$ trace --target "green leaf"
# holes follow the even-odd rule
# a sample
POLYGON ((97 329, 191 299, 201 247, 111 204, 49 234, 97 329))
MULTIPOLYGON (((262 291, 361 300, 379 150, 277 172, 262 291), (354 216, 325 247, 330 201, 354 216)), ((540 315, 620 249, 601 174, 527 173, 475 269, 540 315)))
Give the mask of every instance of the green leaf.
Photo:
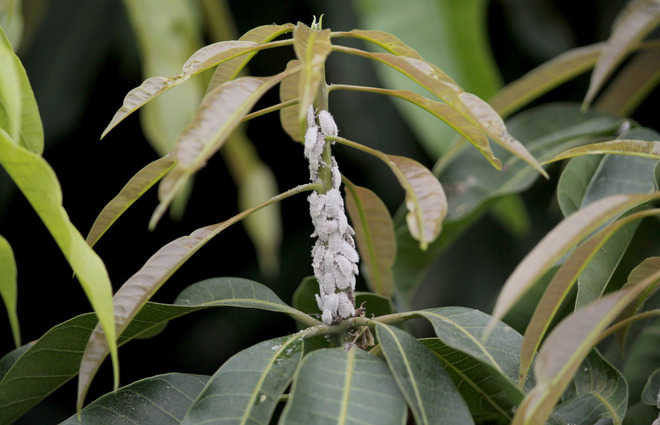
MULTIPOLYGON (((41 155, 44 149, 44 141, 43 128, 36 100, 30 83, 25 70, 18 56, 12 51, 9 42, 0 29, 0 51, 1 61, 5 64, 2 68, 4 73, 1 78, 5 81, 0 82, 0 106, 5 104, 4 93, 6 89, 7 96, 14 96, 17 89, 20 97, 20 109, 12 111, 7 110, 3 111, 10 118, 16 119, 16 114, 20 115, 19 119, 20 125, 18 132, 19 137, 13 137, 20 145, 34 153, 41 155), (16 84, 10 88, 8 84, 16 84)), ((15 107, 17 100, 5 99, 8 103, 4 107, 15 107)), ((0 111, 0 128, 8 129, 3 122, 3 113, 0 111)))
POLYGON ((405 401, 399 391, 391 374, 383 360, 353 346, 348 352, 342 348, 316 350, 305 357, 296 375, 288 401, 279 422, 280 425, 303 425, 316 424, 321 425, 358 423, 368 425, 401 425, 406 423, 407 411, 405 401))
POLYGON ((619 314, 644 291, 660 281, 660 271, 630 287, 612 293, 576 311, 564 319, 545 340, 537 357, 534 368, 537 384, 532 391, 528 393, 516 412, 512 425, 543 423, 550 415, 554 406, 557 402, 591 349, 598 341, 600 335, 619 314))
POLYGON ((150 188, 164 176, 174 165, 175 161, 168 156, 165 156, 150 163, 136 173, 124 186, 120 191, 100 212, 92 225, 86 239, 89 245, 93 246, 124 212, 150 188))
POLYGON ((495 201, 489 213, 499 224, 505 228, 514 236, 521 238, 529 234, 531 227, 531 220, 528 214, 524 203, 520 196, 511 194, 512 195, 506 195, 495 201))
MULTIPOLYGON (((127 280, 115 294, 113 303, 116 307, 114 319, 118 336, 123 332, 139 310, 168 279, 182 265, 198 250, 214 237, 228 227, 241 220, 246 216, 264 207, 298 193, 312 189, 312 185, 303 185, 285 192, 257 206, 242 212, 225 221, 198 229, 190 235, 178 238, 159 249, 132 277, 127 280)), ((90 384, 98 368, 108 352, 103 329, 97 327, 91 337, 81 364, 78 394, 78 407, 81 407, 90 384)))
POLYGON ((635 44, 642 39, 657 26, 660 21, 660 4, 655 0, 633 0, 619 13, 611 34, 602 51, 591 77, 589 89, 584 100, 584 107, 589 106, 597 93, 604 84, 606 80, 635 44))
POLYGON ((121 388, 114 392, 108 393, 98 399, 82 410, 80 418, 75 414, 60 425, 92 425, 96 424, 115 425, 125 424, 128 422, 146 425, 179 425, 194 398, 199 394, 209 378, 209 376, 178 373, 169 373, 143 379, 121 388))
POLYGON ((113 361, 115 383, 118 383, 118 363, 115 326, 113 317, 112 288, 106 269, 101 259, 88 245, 70 220, 62 205, 62 192, 54 172, 43 158, 13 143, 4 131, 0 129, 0 162, 32 206, 50 232, 60 249, 71 266, 97 315, 101 325, 107 335, 107 345, 113 361))
POLYGON ((604 142, 585 145, 570 149, 561 153, 553 158, 544 163, 549 163, 578 156, 587 155, 613 154, 634 156, 646 158, 660 159, 660 141, 649 141, 625 139, 619 139, 617 140, 604 142))
POLYGON ((368 30, 354 29, 347 32, 336 32, 331 35, 334 37, 348 37, 357 38, 377 45, 390 53, 395 55, 411 57, 419 59, 423 59, 416 50, 406 44, 399 38, 387 32, 375 30, 368 30))
POLYGON ((21 345, 20 338, 20 330, 17 312, 17 283, 16 278, 17 274, 15 261, 13 251, 7 240, 0 235, 0 294, 6 308, 16 348, 21 345))
POLYGON ((297 335, 293 335, 264 341, 240 352, 230 358, 211 378, 191 406, 182 423, 184 425, 211 423, 221 423, 229 425, 243 425, 255 423, 269 424, 280 397, 290 382, 302 358, 303 352, 302 338, 297 335))
POLYGON ((653 48, 643 50, 634 56, 629 63, 616 77, 608 86, 595 105, 596 110, 606 111, 615 115, 626 116, 630 115, 636 108, 648 95, 660 81, 660 49, 651 47, 653 48))
POLYGON ((600 419, 611 418, 615 425, 620 425, 627 412, 628 400, 628 388, 624 376, 596 350, 592 350, 580 366, 573 380, 573 388, 569 390, 571 397, 558 406, 554 413, 567 423, 585 425, 595 424, 600 419))
MULTIPOLYGON (((304 138, 304 132, 302 127, 297 120, 298 110, 298 106, 294 105, 280 109, 280 120, 282 127, 292 140, 299 142, 303 142, 304 138)), ((298 91, 300 79, 300 73, 294 73, 289 75, 281 81, 280 86, 279 94, 281 102, 286 102, 298 98, 298 91)), ((295 58, 287 63, 285 71, 290 71, 299 67, 301 62, 295 58)))
POLYGON ((10 1, 6 1, 0 4, 0 27, 13 47, 15 51, 20 44, 22 38, 23 32, 22 0, 12 0, 10 1))
POLYGON ((567 252, 592 232, 614 217, 637 206, 660 197, 660 191, 650 195, 614 195, 594 202, 563 220, 539 242, 529 254, 519 264, 505 283, 498 297, 494 310, 492 322, 501 319, 504 315, 535 282, 567 252))
POLYGON ((16 62, 14 53, 9 43, 2 33, 2 43, 0 43, 0 69, 2 69, 2 74, 0 80, 0 128, 6 131, 12 139, 18 141, 21 127, 21 118, 22 102, 20 90, 19 74, 16 68, 16 62))
POLYGON ((170 173, 162 180, 159 186, 159 195, 160 203, 153 215, 149 227, 153 228, 177 192, 193 173, 202 168, 210 157, 220 149, 232 132, 239 124, 242 118, 268 90, 278 83, 287 75, 286 71, 270 78, 244 77, 229 81, 209 92, 204 99, 193 121, 181 134, 177 142, 174 154, 177 163, 170 173))
MULTIPOLYGON (((624 287, 631 286, 636 282, 642 280, 659 270, 660 270, 660 257, 649 257, 644 260, 630 272, 624 287)), ((646 302, 653 294, 655 288, 651 288, 650 290, 644 293, 633 303, 626 308, 619 318, 619 322, 625 320, 640 312, 643 308, 646 302)), ((619 341, 622 348, 625 347, 625 344, 632 322, 622 328, 617 334, 617 338, 619 341)), ((654 210, 660 215, 660 209, 654 210)))
MULTIPOLYGON (((520 360, 520 379, 525 380, 537 350, 559 311, 562 304, 570 292, 578 278, 603 249, 608 246, 608 242, 612 237, 615 242, 619 230, 623 229, 624 237, 628 236, 626 232, 630 229, 630 225, 645 217, 660 214, 660 209, 651 209, 632 214, 609 225, 578 247, 561 266, 550 282, 536 308, 532 317, 527 326, 522 344, 520 360)), ((597 299, 601 296, 603 292, 597 292, 590 301, 597 299)), ((575 304, 577 309, 589 303, 575 304)), ((606 285, 601 285, 600 290, 604 289, 606 285)))
POLYGON ((649 376, 649 372, 660 367, 660 353, 657 348, 660 343, 660 320, 656 320, 652 321, 645 327, 641 331, 631 343, 624 366, 623 371, 629 386, 630 402, 631 404, 639 401, 645 384, 649 376))
MULTIPOLYGON (((485 98, 492 96, 501 84, 496 65, 491 54, 486 28, 487 2, 482 0, 472 0, 457 2, 450 2, 434 0, 419 0, 414 8, 401 8, 395 0, 362 0, 356 3, 358 16, 365 27, 381 29, 397 35, 416 48, 427 61, 437 65, 454 78, 464 89, 485 98)), ((447 150, 454 133, 446 126, 411 105, 395 102, 432 158, 437 158, 447 150)), ((421 59, 416 51, 395 39, 390 41, 391 34, 378 32, 352 31, 344 34, 375 43, 390 53, 421 59)), ((415 84, 393 70, 377 68, 378 74, 388 88, 415 90, 415 84)))
POLYGON ((395 260, 396 248, 392 219, 387 208, 377 195, 368 189, 351 183, 348 179, 344 178, 345 197, 347 210, 356 233, 357 244, 363 264, 368 272, 368 282, 371 289, 378 294, 388 297, 392 296, 394 284, 391 268, 395 260))
POLYGON ((297 121, 299 127, 303 128, 309 107, 314 104, 319 88, 325 86, 325 77, 324 70, 326 58, 332 50, 332 45, 330 41, 330 30, 314 30, 299 21, 293 32, 294 46, 295 54, 301 65, 301 71, 298 83, 298 96, 300 100, 298 108, 297 121))
POLYGON ((382 351, 390 369, 413 414, 416 424, 449 424, 464 425, 474 423, 467 406, 440 362, 431 351, 409 334, 396 328, 380 324, 376 328, 376 333, 382 351))
MULTIPOLYGON (((253 57, 256 53, 256 51, 228 61, 217 67, 207 89, 207 93, 211 91, 216 87, 227 81, 234 79, 253 57)), ((256 27, 248 31, 238 39, 242 42, 246 41, 259 44, 263 44, 292 31, 295 26, 292 24, 289 23, 281 25, 264 25, 256 27)))
POLYGON ((660 410, 660 369, 656 369, 649 377, 643 389, 641 398, 642 402, 648 405, 655 406, 660 410))

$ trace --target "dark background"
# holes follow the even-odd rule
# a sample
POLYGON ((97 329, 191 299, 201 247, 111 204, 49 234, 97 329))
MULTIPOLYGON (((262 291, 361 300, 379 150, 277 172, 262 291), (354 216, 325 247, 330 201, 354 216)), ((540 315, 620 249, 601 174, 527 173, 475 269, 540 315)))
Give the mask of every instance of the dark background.
MULTIPOLYGON (((19 52, 32 83, 46 131, 46 158, 56 172, 63 190, 65 207, 75 225, 85 234, 99 211, 137 170, 157 157, 143 136, 137 115, 126 120, 102 143, 97 139, 127 92, 142 81, 139 55, 131 28, 120 0, 55 0, 38 2, 45 6, 27 21, 28 36, 19 52)), ((517 240, 486 217, 471 229, 438 261, 413 306, 465 305, 490 311, 499 287, 523 255, 559 218, 554 193, 557 175, 556 167, 550 182, 541 181, 523 195, 535 229, 529 236, 517 240), (479 257, 478 268, 470 260, 479 257)), ((492 0, 488 10, 488 24, 493 54, 506 83, 564 50, 605 39, 623 0, 562 1, 544 0, 492 0)), ((262 339, 280 336, 295 329, 293 322, 274 313, 233 309, 217 309, 188 316, 169 324, 165 331, 153 339, 133 342, 121 349, 122 384, 166 371, 212 374, 228 356, 262 339)), ((34 340, 55 324, 91 309, 62 254, 33 210, 0 170, 0 231, 14 248, 18 269, 20 322, 24 342, 34 340)), ((157 201, 154 189, 148 193, 125 214, 95 247, 105 262, 115 290, 162 245, 201 226, 218 222, 237 213, 236 189, 219 155, 200 171, 184 219, 178 223, 165 218, 153 233, 145 228, 157 201)), ((254 250, 241 226, 233 226, 209 243, 180 269, 155 296, 155 301, 170 302, 187 285, 212 276, 242 276, 265 283, 287 302, 300 280, 311 273, 309 257, 311 228, 304 195, 281 203, 284 231, 280 276, 265 280, 257 268, 254 250)), ((383 97, 341 95, 330 104, 343 134, 366 144, 376 144, 389 153, 409 155, 429 166, 433 166, 392 104, 383 97)), ((350 1, 267 1, 245 0, 229 2, 239 34, 264 23, 311 22, 312 15, 325 14, 324 26, 343 31, 361 26, 350 1)), ((280 127, 277 114, 271 114, 249 124, 247 130, 262 159, 274 170, 281 191, 306 181, 306 168, 300 146, 290 141, 280 127)), ((361 155, 338 148, 336 153, 343 172, 356 182, 373 188, 394 212, 404 196, 386 170, 361 155)), ((75 384, 73 380, 17 423, 24 424, 57 423, 74 411, 75 384)), ((344 75, 365 85, 380 85, 371 63, 333 55, 328 66, 328 82, 343 81, 344 75)), ((249 66, 254 75, 268 75, 280 71, 291 53, 280 48, 276 53, 257 55, 249 66)), ((582 100, 589 80, 586 74, 541 99, 582 100)), ((648 99, 634 116, 640 123, 652 126, 659 102, 648 99)), ((97 377, 89 400, 110 388, 109 363, 97 377)), ((12 349, 8 321, 0 319, 0 355, 12 349)), ((270 93, 263 104, 277 102, 276 93, 270 93)), ((401 3, 403 7, 415 7, 415 0, 401 3)))

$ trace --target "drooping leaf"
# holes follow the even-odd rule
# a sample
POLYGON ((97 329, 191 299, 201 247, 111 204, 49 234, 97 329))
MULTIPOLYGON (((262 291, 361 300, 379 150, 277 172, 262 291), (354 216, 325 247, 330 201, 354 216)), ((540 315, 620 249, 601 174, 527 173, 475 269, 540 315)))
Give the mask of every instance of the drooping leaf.
POLYGON ((573 148, 563 152, 544 163, 549 163, 578 156, 587 155, 614 154, 635 156, 656 159, 660 159, 660 141, 649 141, 625 139, 590 144, 573 148))
POLYGON ((660 281, 660 271, 630 287, 612 293, 576 311, 564 319, 550 334, 544 342, 537 357, 534 369, 537 385, 525 398, 516 412, 512 425, 543 423, 550 415, 555 405, 595 343, 599 341, 599 336, 619 314, 645 290, 660 281))
POLYGON ((467 406, 440 362, 430 350, 408 333, 391 326, 379 324, 376 328, 376 334, 389 368, 409 406, 415 419, 415 423, 427 425, 440 423, 461 425, 474 423, 467 406))
MULTIPOLYGON (((22 146, 34 153, 41 155, 44 149, 44 141, 43 128, 38 108, 31 85, 21 61, 16 54, 11 51, 11 46, 1 29, 0 32, 0 43, 10 50, 6 52, 3 47, 0 47, 4 65, 2 66, 3 72, 2 79, 4 80, 0 85, 0 92, 6 91, 10 95, 17 89, 20 97, 20 109, 17 111, 5 111, 9 118, 15 113, 20 113, 20 126, 18 132, 19 136, 14 139, 22 146), (8 84, 17 84, 12 88, 7 87, 8 84)), ((8 106, 15 105, 16 101, 9 101, 8 106)), ((5 128, 2 124, 2 118, 0 115, 0 128, 5 128)), ((0 98, 0 104, 4 105, 5 100, 0 98)))
POLYGON ((641 398, 642 402, 648 405, 656 406, 660 410, 660 369, 656 369, 649 377, 643 389, 641 398))
POLYGON ((579 425, 589 425, 597 423, 601 419, 611 419, 615 425, 620 425, 627 412, 628 390, 625 379, 621 373, 612 365, 596 350, 592 350, 579 368, 573 380, 573 384, 570 390, 571 397, 559 405, 554 413, 567 423, 579 425))
MULTIPOLYGON (((660 257, 649 257, 644 260, 631 271, 625 284, 624 287, 629 286, 660 270, 660 257)), ((619 318, 619 322, 625 320, 640 312, 643 308, 646 302, 653 294, 655 288, 650 288, 652 289, 644 293, 634 302, 625 309, 619 318)), ((621 347, 625 347, 625 343, 632 324, 628 324, 617 333, 617 339, 619 340, 621 347)), ((657 213, 660 214, 660 209, 656 209, 657 213)))
POLYGON ((347 32, 333 33, 332 37, 349 37, 361 39, 377 45, 390 53, 395 55, 411 57, 419 59, 423 59, 416 50, 406 44, 399 38, 387 32, 375 30, 370 30, 354 29, 347 32))
MULTIPOLYGON (((458 2, 449 2, 434 0, 417 0, 415 8, 407 8, 404 13, 396 0, 361 0, 356 3, 356 10, 361 21, 365 27, 376 28, 395 34, 417 50, 413 50, 387 33, 382 34, 376 31, 353 31, 342 35, 357 37, 375 44, 393 54, 421 59, 417 51, 429 62, 437 65, 456 80, 464 89, 485 98, 490 98, 501 84, 497 68, 490 50, 486 23, 488 2, 481 0, 466 0, 458 2)), ((398 108, 406 119, 426 150, 432 158, 438 158, 447 150, 454 134, 447 126, 411 105, 395 102, 398 108)), ((415 90, 415 84, 394 70, 378 67, 376 71, 387 87, 398 89, 415 90)))
POLYGON ((151 187, 163 177, 174 165, 175 161, 169 156, 165 156, 150 163, 136 173, 124 186, 120 191, 101 211, 95 220, 87 236, 86 240, 89 245, 93 246, 124 212, 151 187))
POLYGON ((280 397, 290 382, 302 358, 303 352, 302 338, 294 335, 264 341, 240 352, 230 358, 209 380, 205 387, 199 394, 186 414, 181 425, 190 425, 210 423, 221 423, 229 425, 245 425, 255 423, 268 424, 280 397))
POLYGON ((392 219, 387 208, 377 195, 368 189, 354 184, 344 178, 346 207, 355 231, 360 256, 368 271, 368 282, 372 290, 378 294, 388 297, 392 296, 394 286, 391 268, 394 262, 396 249, 392 219))
MULTIPOLYGON (((520 379, 524 380, 528 373, 537 350, 546 333, 557 314, 562 303, 566 298, 579 276, 602 248, 607 244, 608 240, 616 235, 619 230, 624 231, 633 223, 645 217, 660 214, 660 209, 651 209, 632 214, 609 225, 577 248, 561 266, 548 286, 537 306, 525 332, 520 354, 520 379)), ((602 293, 597 293, 591 301, 599 297, 602 293)), ((586 303, 575 307, 586 305, 586 303)))
MULTIPOLYGON (((225 221, 198 229, 188 236, 180 237, 162 247, 132 276, 121 287, 115 294, 112 304, 116 305, 114 320, 116 324, 117 334, 121 335, 140 309, 178 268, 211 239, 228 227, 255 211, 293 195, 312 189, 312 185, 303 185, 285 192, 257 206, 242 212, 225 221)), ((90 338, 81 363, 78 391, 78 407, 81 407, 90 384, 98 368, 108 352, 108 347, 106 343, 104 329, 97 327, 90 338)))
POLYGON ((20 330, 17 312, 17 282, 16 278, 17 274, 15 261, 13 251, 7 240, 0 235, 0 293, 6 309, 15 345, 18 347, 21 345, 20 340, 20 330))
MULTIPOLYGON (((95 314, 89 313, 74 318, 54 327, 43 335, 36 343, 23 346, 0 359, 0 423, 8 423, 19 417, 77 374, 85 347, 97 323, 95 314)), ((216 278, 199 282, 188 287, 178 296, 174 304, 146 303, 119 338, 118 344, 121 345, 135 338, 144 338, 155 333, 171 320, 203 309, 224 306, 260 309, 290 314, 302 321, 305 314, 286 305, 267 287, 245 279, 233 278, 216 278)))
POLYGON ((589 88, 584 100, 584 105, 588 107, 609 76, 630 50, 633 45, 642 39, 660 23, 660 4, 655 0, 633 0, 619 14, 615 22, 610 36, 603 49, 593 72, 589 88))
POLYGON ((299 22, 293 31, 294 49, 297 58, 300 62, 301 66, 301 70, 298 83, 298 93, 299 101, 297 119, 298 125, 302 130, 309 107, 314 103, 318 90, 325 85, 325 77, 324 68, 326 59, 332 50, 332 45, 330 41, 330 30, 315 30, 299 22))
POLYGON ((548 233, 520 263, 505 283, 498 297, 493 314, 493 321, 501 319, 511 307, 533 284, 537 280, 568 251, 593 231, 612 218, 637 206, 660 197, 660 191, 650 195, 617 195, 608 197, 595 202, 571 215, 558 224, 553 230, 548 233))
MULTIPOLYGON (((280 109, 280 119, 282 127, 292 140, 299 142, 304 141, 304 132, 297 119, 298 113, 298 107, 295 105, 280 109)), ((280 102, 286 102, 298 98, 298 92, 300 77, 300 73, 292 73, 281 81, 279 90, 280 102)), ((287 63, 285 71, 290 71, 299 67, 301 62, 295 58, 287 63)))
POLYGON ((278 423, 282 425, 335 424, 340 425, 354 423, 369 425, 400 425, 406 422, 407 410, 405 401, 398 389, 391 374, 383 360, 353 346, 348 352, 342 348, 316 350, 305 357, 296 375, 287 404, 278 423))
POLYGON ((117 391, 108 393, 96 400, 80 412, 80 417, 74 415, 60 425, 92 425, 96 424, 115 425, 130 423, 138 423, 142 425, 178 425, 182 423, 183 418, 191 403, 200 392, 209 379, 207 375, 198 375, 178 373, 169 373, 143 379, 121 388, 117 391))
MULTIPOLYGON (((211 91, 216 87, 236 77, 256 53, 256 51, 228 61, 217 67, 209 84, 207 92, 211 91)), ((256 27, 248 31, 238 39, 242 42, 251 42, 261 44, 271 41, 276 38, 293 30, 295 25, 288 23, 282 25, 270 24, 256 27)))
POLYGON ((54 172, 43 158, 13 143, 7 134, 0 128, 0 163, 30 203, 49 231, 65 257, 71 266, 97 315, 107 338, 106 344, 113 360, 115 384, 118 382, 118 364, 116 338, 112 301, 112 287, 105 267, 101 259, 87 244, 79 232, 71 222, 62 205, 62 192, 54 172))
POLYGON ((656 47, 643 50, 633 57, 630 62, 615 78, 597 101, 594 107, 599 110, 611 113, 616 115, 627 116, 631 114, 635 109, 653 89, 660 81, 660 49, 656 47))
POLYGON ((279 82, 287 75, 286 71, 270 78, 244 77, 229 81, 207 94, 191 124, 185 129, 178 139, 174 154, 177 163, 173 170, 162 180, 159 186, 159 195, 160 203, 150 222, 150 227, 153 228, 177 192, 192 174, 204 166, 207 160, 220 149, 231 133, 239 124, 242 117, 250 110, 263 94, 279 82))

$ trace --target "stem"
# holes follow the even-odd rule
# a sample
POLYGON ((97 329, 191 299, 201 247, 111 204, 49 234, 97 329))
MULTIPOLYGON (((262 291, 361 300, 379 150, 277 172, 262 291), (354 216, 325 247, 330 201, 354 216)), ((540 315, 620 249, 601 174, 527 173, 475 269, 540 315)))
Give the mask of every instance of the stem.
MULTIPOLYGON (((317 192, 321 194, 324 194, 332 188, 332 175, 330 165, 332 161, 331 143, 325 143, 322 158, 322 166, 319 172, 319 179, 323 185, 322 189, 317 192)), ((317 110, 329 110, 329 91, 325 76, 325 64, 321 70, 321 74, 319 88, 316 95, 314 105, 317 110)), ((322 14, 318 23, 312 27, 317 31, 322 31, 322 14)))
POLYGON ((253 112, 246 115, 242 118, 241 122, 244 122, 267 114, 299 103, 299 98, 294 98, 296 99, 291 99, 287 101, 276 104, 253 112))

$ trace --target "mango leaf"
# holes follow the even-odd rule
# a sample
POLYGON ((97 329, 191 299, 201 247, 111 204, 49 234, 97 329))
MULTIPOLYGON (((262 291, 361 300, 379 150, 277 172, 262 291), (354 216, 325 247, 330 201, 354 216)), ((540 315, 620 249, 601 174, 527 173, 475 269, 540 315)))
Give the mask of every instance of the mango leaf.
POLYGON ((0 4, 0 27, 15 50, 19 47, 23 32, 22 0, 14 0, 10 1, 5 1, 0 4))
POLYGON ((614 217, 637 206, 660 197, 660 191, 650 195, 617 195, 608 197, 595 202, 568 217, 561 222, 541 240, 517 267, 505 283, 497 299, 493 314, 492 323, 501 318, 533 284, 569 250, 596 229, 614 217))
MULTIPOLYGON (((397 0, 361 0, 356 3, 356 10, 361 21, 365 27, 378 28, 397 35, 418 50, 419 54, 397 39, 390 39, 390 34, 373 31, 352 31, 341 35, 360 38, 376 45, 393 54, 421 59, 420 54, 430 63, 436 64, 450 75, 466 90, 488 99, 497 91, 501 84, 496 65, 491 54, 486 23, 488 2, 481 0, 469 0, 458 2, 447 2, 435 0, 418 0, 417 7, 402 11, 397 0)), ((454 134, 447 126, 411 105, 395 102, 398 108, 432 158, 437 158, 446 152, 454 134)), ((395 71, 379 67, 377 73, 386 86, 399 89, 415 90, 415 84, 395 71)))
MULTIPOLYGON (((25 70, 18 56, 12 51, 9 41, 0 29, 0 55, 4 64, 2 77, 4 81, 0 82, 0 93, 6 92, 9 97, 14 96, 15 91, 18 90, 20 101, 20 109, 12 110, 6 109, 7 118, 19 119, 20 126, 18 132, 18 137, 13 138, 22 146, 34 153, 41 155, 44 149, 44 141, 43 128, 36 100, 25 70), (14 87, 8 86, 15 83, 14 87), (18 113, 20 117, 13 115, 18 113)), ((16 107, 17 100, 4 99, 4 94, 0 94, 0 104, 4 105, 6 100, 6 107, 16 107)), ((0 128, 10 128, 2 124, 4 118, 0 117, 0 128)), ((19 3, 15 2, 17 8, 19 3)))
POLYGON ((112 289, 108 274, 101 259, 88 245, 70 220, 62 205, 62 195, 58 180, 54 172, 43 158, 13 143, 7 134, 0 128, 0 163, 30 203, 53 237, 78 278, 82 287, 99 318, 100 325, 107 335, 107 346, 113 361, 115 385, 118 381, 118 363, 115 326, 112 302, 112 289))
POLYGON ((660 159, 660 141, 649 141, 625 139, 590 144, 573 148, 563 152, 544 163, 549 163, 578 156, 587 155, 612 154, 635 156, 656 159, 660 159))
POLYGON ((293 32, 294 50, 297 58, 301 64, 301 71, 298 83, 298 96, 300 100, 298 108, 297 121, 298 125, 302 130, 309 107, 314 103, 319 88, 324 89, 325 83, 325 77, 324 68, 326 59, 332 50, 332 45, 330 41, 330 29, 318 30, 312 29, 299 21, 293 32))
POLYGON ((660 81, 660 50, 657 47, 643 50, 634 56, 629 63, 615 78, 608 86, 594 106, 598 110, 605 111, 615 115, 626 116, 630 115, 636 108, 660 81))
POLYGON ((392 54, 402 56, 412 57, 418 59, 423 59, 416 50, 406 44, 400 39, 394 35, 387 32, 375 30, 370 30, 354 29, 347 32, 336 32, 332 33, 332 37, 346 37, 357 38, 377 45, 392 54))
MULTIPOLYGON (((97 323, 96 317, 92 312, 76 317, 54 327, 46 333, 34 344, 27 344, 11 352, 0 360, 0 372, 5 368, 5 372, 0 374, 0 423, 7 423, 19 417, 77 374, 85 347, 97 323)), ((245 308, 254 308, 291 314, 299 320, 305 320, 304 313, 289 307, 268 288, 256 282, 238 278, 213 278, 196 283, 183 290, 173 304, 146 303, 119 338, 118 342, 120 346, 135 338, 144 338, 155 333, 171 320, 206 308, 227 306, 245 308)))
POLYGON ((280 425, 304 424, 340 424, 357 423, 368 425, 400 425, 406 422, 407 410, 405 401, 398 389, 391 374, 383 360, 355 347, 346 351, 342 348, 322 349, 313 352, 305 357, 297 373, 286 405, 279 422, 280 425))
POLYGON ((101 211, 95 220, 87 236, 86 240, 89 245, 93 246, 124 212, 151 187, 163 177, 174 165, 175 161, 169 156, 165 156, 150 163, 136 173, 124 186, 120 191, 101 211))
MULTIPOLYGON (((207 89, 207 93, 211 91, 216 87, 227 81, 234 79, 247 64, 257 52, 255 51, 225 62, 220 66, 217 67, 207 89)), ((274 24, 259 26, 251 29, 241 36, 238 41, 243 42, 251 42, 259 44, 264 44, 282 35, 292 31, 295 26, 292 24, 289 23, 281 25, 274 24)))
POLYGON ((12 333, 16 347, 20 347, 20 330, 17 312, 17 286, 16 277, 17 273, 13 250, 5 238, 0 235, 0 295, 4 303, 8 316, 12 333))
POLYGON ((644 387, 641 398, 642 402, 648 405, 656 406, 660 410, 660 369, 656 369, 649 377, 647 382, 644 387))
POLYGON ((596 423, 601 419, 611 419, 615 425, 620 425, 627 412, 628 390, 625 379, 622 374, 603 357, 595 348, 583 362, 576 374, 570 391, 571 397, 558 406, 554 414, 562 419, 567 423, 579 425, 591 425, 596 423))
MULTIPOLYGON (((633 223, 645 217, 660 214, 660 209, 650 209, 630 215, 607 226, 576 249, 561 266, 552 279, 537 306, 524 334, 520 357, 520 378, 523 383, 526 378, 537 350, 556 316, 562 303, 566 298, 580 275, 603 247, 607 245, 608 240, 617 234, 621 229, 625 230, 633 223)), ((598 292, 593 299, 599 298, 603 294, 598 292)), ((583 304, 575 307, 577 308, 587 304, 583 304)))
POLYGON ((599 336, 620 313, 644 291, 660 281, 660 271, 630 287, 612 293, 576 311, 564 319, 548 336, 538 354, 534 368, 537 384, 532 391, 528 393, 516 412, 512 425, 543 423, 550 415, 555 405, 595 343, 599 341, 599 336))
POLYGON ((396 328, 380 324, 376 328, 376 333, 382 351, 390 369, 413 414, 416 424, 474 424, 467 406, 440 362, 431 351, 409 334, 396 328))
POLYGON ((18 141, 21 127, 21 118, 22 102, 20 90, 19 74, 16 68, 16 62, 14 53, 9 43, 2 33, 2 43, 0 43, 0 69, 2 69, 2 77, 0 80, 0 105, 2 108, 2 114, 0 114, 0 129, 3 129, 10 135, 11 139, 18 141))
POLYGON ((347 210, 356 233, 357 244, 363 264, 368 272, 368 282, 371 289, 375 292, 386 297, 391 297, 394 285, 391 268, 394 262, 396 249, 392 219, 387 208, 377 195, 368 189, 351 183, 348 179, 344 178, 345 197, 347 210))
POLYGON ((656 319, 643 328, 639 334, 631 342, 624 365, 623 371, 629 386, 629 395, 631 404, 639 402, 644 386, 648 380, 650 371, 660 368, 660 353, 657 348, 660 343, 660 321, 656 319))
MULTIPOLYGON (((280 109, 280 120, 282 127, 292 140, 299 142, 304 141, 304 132, 297 119, 298 111, 298 107, 294 105, 280 109)), ((286 102, 298 98, 298 92, 300 77, 300 73, 294 73, 281 80, 279 94, 281 102, 286 102)), ((285 72, 299 67, 301 62, 295 59, 289 61, 286 66, 285 72)))
MULTIPOLYGON (((298 193, 313 189, 313 185, 303 185, 285 192, 257 206, 242 212, 225 221, 198 229, 190 235, 178 238, 159 249, 132 277, 128 279, 116 293, 112 303, 116 306, 114 319, 118 336, 122 333, 140 309, 178 268, 211 239, 228 227, 241 220, 248 215, 264 207, 298 193)), ((78 408, 82 407, 83 401, 90 384, 98 368, 108 352, 108 347, 106 343, 104 329, 97 327, 90 338, 81 363, 78 391, 78 408)))
POLYGON ((611 34, 602 51, 591 77, 590 85, 584 100, 584 107, 589 106, 597 93, 604 84, 608 77, 631 49, 631 47, 642 39, 657 26, 660 21, 660 4, 655 0, 633 0, 619 14, 615 22, 611 34))
POLYGON ((59 425, 89 425, 102 423, 109 425, 117 425, 124 424, 128 421, 146 425, 179 425, 194 399, 200 392, 209 379, 207 375, 198 375, 178 373, 169 373, 143 379, 121 388, 117 391, 108 393, 96 400, 81 411, 80 416, 74 415, 59 425))
POLYGON ((177 192, 192 174, 204 166, 207 160, 220 149, 231 133, 239 124, 241 120, 261 97, 267 91, 282 80, 287 75, 286 71, 270 78, 244 77, 229 81, 208 93, 204 99, 193 121, 180 135, 174 152, 174 156, 177 162, 174 168, 161 182, 159 186, 159 195, 160 203, 153 215, 149 227, 153 228, 177 192))
MULTIPOLYGON (((642 279, 660 270, 660 257, 649 257, 644 260, 631 271, 624 286, 625 287, 629 286, 642 279)), ((654 292, 652 289, 641 295, 637 300, 626 308, 619 318, 619 321, 623 321, 630 318, 642 310, 647 300, 652 296, 654 292)), ((622 328, 617 334, 617 338, 622 348, 625 347, 625 344, 632 322, 622 328)), ((656 210, 660 215, 660 209, 656 209, 656 210)))
POLYGON ((240 352, 230 358, 209 380, 205 387, 199 394, 186 414, 182 424, 189 425, 204 423, 224 423, 230 425, 244 425, 250 423, 269 423, 280 397, 290 382, 302 358, 303 352, 302 337, 294 335, 264 341, 240 352))

